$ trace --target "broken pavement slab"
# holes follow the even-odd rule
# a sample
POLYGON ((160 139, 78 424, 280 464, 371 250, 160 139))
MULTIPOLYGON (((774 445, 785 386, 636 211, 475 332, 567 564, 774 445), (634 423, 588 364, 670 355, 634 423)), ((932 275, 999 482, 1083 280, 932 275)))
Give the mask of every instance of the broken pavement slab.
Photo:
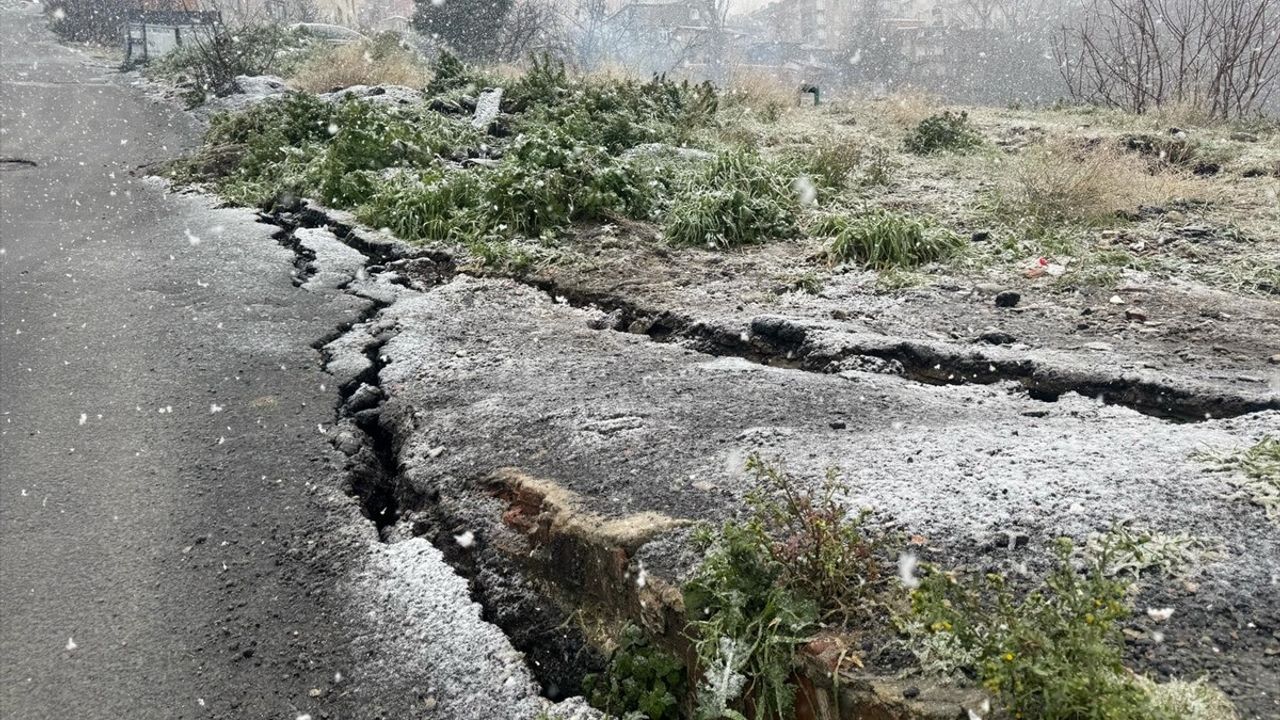
MULTIPOLYGON (((717 521, 736 513, 751 485, 742 468, 750 453, 783 460, 793 475, 816 484, 832 466, 850 483, 849 507, 873 507, 878 522, 926 537, 937 558, 949 563, 1031 565, 1044 562, 1054 536, 1081 537, 1127 518, 1153 530, 1189 532, 1221 543, 1230 562, 1213 563, 1186 605, 1232 607, 1231 615, 1176 614, 1164 628, 1166 650, 1144 659, 1180 675, 1233 672, 1243 679, 1232 689, 1273 687, 1280 677, 1262 654, 1268 628, 1280 627, 1280 596, 1271 578, 1280 576, 1280 531, 1244 503, 1224 498, 1231 488, 1191 456, 1200 449, 1241 446, 1280 426, 1280 412, 1268 411, 1196 423, 1173 423, 1068 392, 1051 403, 1031 398, 1013 383, 935 386, 892 375, 851 371, 833 375, 768 366, 738 357, 717 357, 643 336, 588 327, 601 312, 574 308, 520 282, 461 276, 429 293, 406 296, 382 312, 380 323, 394 323, 397 333, 380 347, 380 385, 387 394, 379 422, 394 436, 400 479, 415 495, 436 497, 450 529, 467 528, 482 546, 490 535, 501 535, 504 507, 486 499, 485 480, 507 466, 571 490, 593 513, 612 518, 651 512, 682 519, 717 521), (1241 639, 1227 647, 1201 645, 1199 637, 1233 634, 1241 639), (1011 527, 1030 539, 1026 544, 1008 545, 1011 527)), ((667 564, 647 569, 675 586, 696 558, 681 550, 678 538, 652 541, 667 564)))

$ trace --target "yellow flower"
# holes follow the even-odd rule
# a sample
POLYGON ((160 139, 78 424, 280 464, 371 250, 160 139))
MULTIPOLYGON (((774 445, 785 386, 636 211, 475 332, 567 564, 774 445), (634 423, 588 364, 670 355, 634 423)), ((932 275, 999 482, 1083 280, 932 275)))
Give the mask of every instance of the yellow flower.
POLYGON ((1085 615, 1086 623, 1091 624, 1095 623, 1095 616, 1091 613, 1085 615))
POLYGON ((1002 655, 1004 662, 1012 662, 1014 659, 1014 653, 1009 652, 1002 655))

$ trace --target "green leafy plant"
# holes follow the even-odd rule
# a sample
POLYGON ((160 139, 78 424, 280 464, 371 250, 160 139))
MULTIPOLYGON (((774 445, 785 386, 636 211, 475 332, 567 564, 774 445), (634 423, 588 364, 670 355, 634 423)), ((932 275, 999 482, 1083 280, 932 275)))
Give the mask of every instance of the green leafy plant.
POLYGON ((638 713, 651 720, 675 720, 680 717, 680 704, 687 692, 687 672, 684 664, 675 656, 650 643, 640 628, 633 624, 623 628, 620 644, 613 653, 604 674, 588 676, 584 683, 584 689, 593 706, 611 715, 624 716, 630 713, 638 713))
POLYGON ((1215 547, 1209 540, 1184 533, 1167 533, 1137 529, 1126 523, 1118 523, 1105 533, 1090 533, 1083 551, 1084 555, 1097 555, 1109 550, 1111 560, 1106 569, 1110 576, 1124 580, 1134 587, 1145 574, 1174 579, 1186 577, 1207 561, 1219 555, 1215 547))
POLYGON ((379 179, 387 169, 425 167, 434 163, 438 157, 451 155, 454 151, 480 145, 481 137, 471 126, 451 121, 435 113, 346 99, 339 103, 326 129, 329 135, 323 151, 308 169, 306 180, 312 190, 326 203, 340 207, 352 207, 369 199, 379 179))
POLYGON ((964 111, 959 112, 945 111, 922 120, 908 135, 904 142, 905 149, 913 154, 925 155, 945 151, 962 151, 978 146, 983 142, 982 136, 964 111))
POLYGON ((960 238, 956 234, 924 220, 882 209, 875 209, 859 215, 828 215, 819 222, 813 231, 817 235, 831 238, 826 252, 831 262, 854 262, 872 269, 912 268, 947 257, 961 246, 960 238))
POLYGON ((755 718, 788 717, 794 705, 795 688, 790 682, 795 651, 807 638, 820 615, 815 603, 786 586, 780 580, 786 568, 771 553, 769 540, 758 518, 744 523, 727 523, 712 542, 697 575, 684 587, 684 600, 695 642, 700 678, 697 694, 699 718, 711 719, 724 717, 743 720, 744 698, 750 697, 755 708, 755 718))
POLYGON ((864 515, 849 516, 839 502, 841 487, 832 473, 819 488, 804 488, 777 466, 752 455, 747 466, 759 485, 748 498, 751 515, 744 521, 726 523, 717 534, 704 533, 700 539, 709 547, 703 564, 684 588, 685 608, 691 620, 701 679, 697 689, 699 718, 744 718, 741 708, 753 707, 755 718, 790 717, 796 691, 790 682, 796 648, 823 622, 845 623, 874 616, 883 579, 877 558, 880 541, 864 531, 864 515))
POLYGON ((1114 547, 1104 546, 1089 556, 1083 573, 1072 564, 1073 546, 1064 539, 1058 545, 1058 564, 1039 588, 1018 594, 1000 574, 988 574, 983 582, 963 581, 932 568, 912 595, 912 611, 932 635, 940 635, 963 656, 972 659, 970 669, 1016 718, 1039 718, 1046 720, 1146 720, 1155 717, 1149 697, 1123 666, 1123 639, 1120 623, 1132 613, 1127 603, 1127 582, 1113 578, 1114 547))

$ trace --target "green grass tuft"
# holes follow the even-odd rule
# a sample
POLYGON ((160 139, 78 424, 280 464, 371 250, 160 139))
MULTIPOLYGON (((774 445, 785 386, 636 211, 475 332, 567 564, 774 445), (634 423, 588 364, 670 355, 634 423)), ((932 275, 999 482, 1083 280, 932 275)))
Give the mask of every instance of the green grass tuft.
POLYGON ((904 144, 907 151, 919 155, 924 155, 947 151, 960 151, 967 150, 982 144, 984 138, 970 120, 967 112, 945 111, 924 119, 905 139, 904 144))
POLYGON ((725 249, 796 236, 799 231, 797 223, 800 204, 793 186, 796 178, 789 167, 763 159, 755 150, 739 148, 720 152, 699 172, 692 173, 678 190, 666 215, 665 235, 671 244, 725 249))
POLYGON ((962 243, 956 234, 920 219, 886 210, 876 209, 860 215, 830 215, 820 221, 814 229, 816 235, 832 238, 826 250, 828 258, 833 263, 851 262, 876 270, 912 268, 947 257, 961 247, 962 243))

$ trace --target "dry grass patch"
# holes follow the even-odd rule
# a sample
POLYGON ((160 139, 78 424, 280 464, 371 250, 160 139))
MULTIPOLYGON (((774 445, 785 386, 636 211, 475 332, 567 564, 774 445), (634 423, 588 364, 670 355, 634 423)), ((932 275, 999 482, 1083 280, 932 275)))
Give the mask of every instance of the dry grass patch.
POLYGON ((430 79, 431 73, 412 52, 389 42, 375 40, 354 44, 326 47, 316 52, 299 66, 290 79, 290 84, 303 91, 321 93, 356 85, 399 85, 421 89, 430 79))
POLYGON ((895 93, 883 99, 882 108, 887 118, 895 125, 905 128, 915 128, 923 121, 940 111, 943 105, 940 98, 918 89, 910 88, 895 93))
POLYGON ((1112 224, 1120 211, 1132 211, 1143 205, 1163 205, 1175 200, 1214 202, 1221 194, 1212 184, 1184 171, 1172 168, 1153 171, 1145 161, 1126 154, 1104 143, 1083 147, 1059 140, 1029 150, 1015 161, 999 197, 1002 214, 1012 214, 1044 224, 1068 222, 1096 225, 1112 224))
POLYGON ((776 122, 798 105, 800 101, 798 86, 768 73, 740 71, 735 73, 728 83, 723 96, 726 105, 740 107, 766 122, 776 122))

